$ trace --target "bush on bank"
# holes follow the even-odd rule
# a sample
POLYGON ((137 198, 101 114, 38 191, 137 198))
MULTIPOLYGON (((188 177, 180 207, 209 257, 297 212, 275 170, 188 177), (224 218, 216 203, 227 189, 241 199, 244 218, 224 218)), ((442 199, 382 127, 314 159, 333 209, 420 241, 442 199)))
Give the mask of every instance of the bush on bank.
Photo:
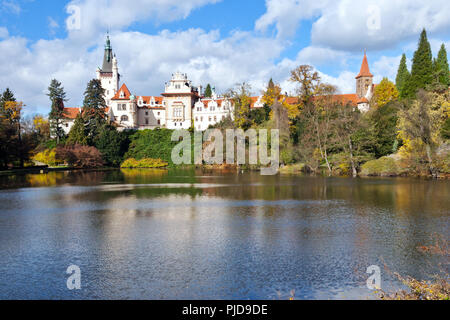
POLYGON ((57 159, 55 149, 48 149, 38 153, 32 157, 32 160, 42 163, 43 163, 49 166, 57 166, 63 164, 64 161, 57 159))
POLYGON ((166 167, 170 164, 160 159, 156 159, 146 158, 139 160, 137 160, 133 158, 130 158, 126 160, 121 164, 121 168, 161 168, 166 167))
POLYGON ((395 159, 391 157, 383 157, 378 159, 369 161, 362 165, 361 170, 361 176, 397 176, 402 173, 395 159))

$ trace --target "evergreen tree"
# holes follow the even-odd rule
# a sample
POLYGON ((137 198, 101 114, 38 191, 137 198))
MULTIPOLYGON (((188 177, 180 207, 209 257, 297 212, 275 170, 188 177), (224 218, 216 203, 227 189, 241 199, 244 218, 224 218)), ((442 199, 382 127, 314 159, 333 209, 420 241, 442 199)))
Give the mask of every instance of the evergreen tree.
POLYGON ((404 98, 403 97, 404 90, 403 90, 406 83, 410 75, 406 62, 406 56, 407 55, 403 54, 401 59, 396 78, 396 87, 400 94, 400 97, 404 98))
POLYGON ((75 145, 76 144, 83 145, 87 145, 88 140, 87 137, 86 132, 85 123, 81 114, 78 114, 70 131, 69 134, 67 142, 69 144, 75 145))
POLYGON ((275 85, 272 78, 269 80, 268 87, 268 89, 274 89, 275 87, 275 85))
POLYGON ((129 140, 128 136, 126 132, 118 132, 115 127, 108 124, 103 126, 96 142, 96 147, 101 153, 105 164, 118 167, 123 160, 123 155, 127 152, 129 144, 129 140))
POLYGON ((369 115, 369 118, 371 130, 371 143, 377 158, 388 155, 392 153, 393 147, 397 140, 397 134, 398 136, 397 127, 398 115, 399 107, 398 102, 393 101, 373 110, 369 115))
POLYGON ((447 86, 450 86, 449 68, 449 64, 448 62, 446 49, 444 44, 442 44, 440 49, 436 60, 435 61, 435 67, 436 71, 438 74, 440 83, 447 86))
POLYGON ((50 126, 51 136, 56 137, 58 144, 65 135, 64 131, 61 126, 63 121, 65 117, 64 108, 64 102, 68 100, 66 100, 66 94, 60 82, 53 78, 48 89, 48 95, 51 102, 51 110, 49 114, 49 118, 50 126))
POLYGON ((0 98, 0 116, 3 115, 7 118, 10 118, 5 109, 6 102, 15 101, 17 101, 16 100, 12 91, 8 88, 6 88, 6 89, 2 94, 0 98))
POLYGON ((411 72, 411 76, 407 83, 407 87, 405 92, 407 96, 411 98, 415 97, 418 89, 425 89, 428 85, 432 84, 433 76, 433 65, 431 48, 430 44, 427 39, 426 29, 424 29, 421 34, 419 42, 418 47, 414 54, 411 72))
POLYGON ((209 84, 207 84, 205 91, 204 96, 209 98, 212 97, 212 92, 211 85, 209 84))
POLYGON ((102 87, 100 80, 94 79, 88 83, 87 88, 85 92, 83 107, 83 118, 89 145, 95 145, 95 140, 99 133, 101 128, 106 122, 106 103, 104 99, 104 90, 102 87))

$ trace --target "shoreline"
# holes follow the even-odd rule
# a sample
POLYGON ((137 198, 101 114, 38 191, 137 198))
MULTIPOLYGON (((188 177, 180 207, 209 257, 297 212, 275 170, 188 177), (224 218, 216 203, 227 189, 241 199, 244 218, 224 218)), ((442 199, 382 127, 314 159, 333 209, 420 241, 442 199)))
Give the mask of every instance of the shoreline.
MULTIPOLYGON (((450 174, 441 173, 437 177, 433 177, 430 175, 408 174, 404 174, 395 175, 391 174, 387 175, 382 174, 378 175, 363 175, 359 174, 357 177, 353 177, 349 175, 341 175, 337 174, 329 175, 322 173, 316 173, 305 170, 305 166, 301 164, 296 164, 292 165, 287 165, 279 169, 277 175, 308 176, 337 178, 409 178, 435 180, 450 180, 450 174)), ((52 172, 92 172, 115 171, 125 170, 133 168, 105 167, 96 168, 56 167, 49 167, 43 166, 41 167, 37 167, 18 169, 13 169, 0 171, 0 177, 5 176, 17 176, 31 174, 46 174, 52 172)), ((243 168, 232 165, 185 165, 181 166, 158 168, 138 168, 142 170, 156 170, 185 169, 197 169, 217 171, 221 171, 230 173, 235 172, 246 172, 259 171, 259 168, 243 168)))

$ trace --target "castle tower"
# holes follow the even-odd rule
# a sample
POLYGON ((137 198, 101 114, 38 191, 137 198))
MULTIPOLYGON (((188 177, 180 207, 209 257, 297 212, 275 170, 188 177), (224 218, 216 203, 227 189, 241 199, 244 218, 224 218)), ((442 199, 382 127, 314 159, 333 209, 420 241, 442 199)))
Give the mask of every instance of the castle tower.
POLYGON ((97 69, 97 79, 101 81, 102 86, 105 91, 105 100, 107 105, 109 105, 112 97, 116 94, 119 89, 120 75, 118 71, 117 58, 113 53, 110 40, 108 34, 105 46, 103 62, 102 67, 97 69))
POLYGON ((370 72, 369 66, 366 54, 366 51, 364 51, 364 56, 359 74, 356 78, 356 92, 359 98, 361 98, 366 97, 366 96, 368 92, 371 88, 373 84, 373 76, 370 72))
POLYGON ((187 75, 180 72, 177 72, 172 75, 172 79, 165 84, 165 92, 161 95, 163 95, 166 108, 166 127, 169 129, 190 129, 192 122, 192 109, 198 98, 198 92, 193 89, 192 82, 188 79, 187 75))

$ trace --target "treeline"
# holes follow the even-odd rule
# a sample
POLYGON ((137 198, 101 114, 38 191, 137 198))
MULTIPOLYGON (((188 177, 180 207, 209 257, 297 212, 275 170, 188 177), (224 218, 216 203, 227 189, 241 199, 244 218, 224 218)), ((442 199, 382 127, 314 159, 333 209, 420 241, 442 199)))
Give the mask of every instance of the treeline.
POLYGON ((227 119, 213 127, 222 129, 231 128, 264 128, 280 130, 280 157, 283 165, 300 164, 297 168, 315 172, 323 172, 329 175, 430 175, 435 176, 450 173, 450 119, 449 68, 444 44, 434 60, 425 30, 421 34, 418 46, 413 58, 411 72, 406 68, 406 55, 401 58, 396 84, 385 78, 375 88, 368 112, 363 113, 352 105, 338 100, 336 96, 336 88, 323 82, 313 67, 306 65, 300 66, 291 72, 291 81, 297 84, 298 94, 295 100, 282 93, 280 86, 270 81, 264 94, 265 109, 250 109, 250 87, 245 83, 228 92, 228 96, 234 100, 235 106, 234 121, 227 119))
POLYGON ((37 116, 33 118, 29 118, 23 117, 23 109, 25 106, 22 102, 18 101, 11 90, 7 88, 1 95, 0 100, 0 169, 6 169, 12 167, 23 167, 30 164, 30 157, 37 146, 49 139, 49 128, 48 121, 42 116, 37 116))

